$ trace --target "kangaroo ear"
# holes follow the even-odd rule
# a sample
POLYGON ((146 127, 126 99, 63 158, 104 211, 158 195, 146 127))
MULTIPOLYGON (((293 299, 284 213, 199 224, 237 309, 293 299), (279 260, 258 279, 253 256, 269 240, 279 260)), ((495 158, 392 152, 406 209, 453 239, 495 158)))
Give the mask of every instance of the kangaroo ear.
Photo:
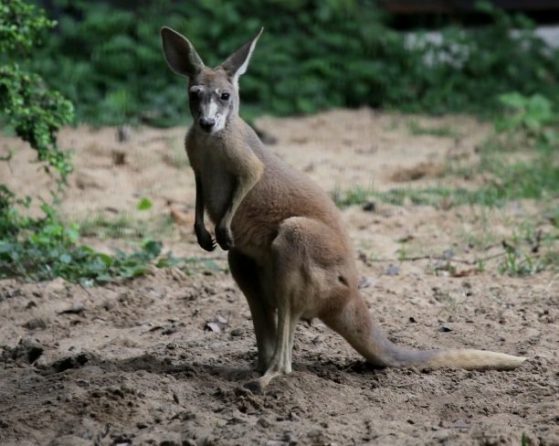
POLYGON ((232 79, 235 83, 241 75, 245 73, 247 68, 253 51, 259 38, 263 31, 262 27, 257 34, 250 40, 228 57, 225 62, 222 63, 222 67, 232 79))
POLYGON ((172 70, 176 73, 184 76, 191 77, 197 74, 203 69, 204 65, 200 57, 191 43, 181 34, 168 27, 161 28, 161 34, 163 50, 167 63, 172 70))

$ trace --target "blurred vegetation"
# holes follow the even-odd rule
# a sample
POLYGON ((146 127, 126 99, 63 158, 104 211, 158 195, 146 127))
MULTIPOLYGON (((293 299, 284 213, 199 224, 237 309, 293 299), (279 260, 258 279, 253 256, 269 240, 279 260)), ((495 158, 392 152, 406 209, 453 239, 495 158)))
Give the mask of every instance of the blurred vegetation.
MULTIPOLYGON (((152 264, 158 267, 184 264, 183 260, 174 258, 171 254, 161 255, 162 243, 144 239, 139 250, 132 253, 117 252, 113 255, 105 254, 79 243, 80 229, 78 225, 70 225, 61 220, 52 203, 45 202, 41 203, 42 217, 30 217, 26 211, 31 203, 30 198, 17 196, 3 184, 0 184, 0 278, 17 277, 33 280, 44 280, 60 277, 87 285, 134 277, 144 274, 152 264)), ((37 154, 45 169, 57 179, 58 188, 53 193, 53 203, 57 194, 66 185, 66 179, 72 168, 69 156, 58 148, 56 137, 59 129, 73 120, 73 105, 59 93, 50 89, 39 75, 22 67, 36 50, 36 45, 47 30, 54 26, 54 22, 48 20, 40 10, 21 0, 0 3, 0 119, 15 130, 16 135, 26 141, 37 154)), ((152 205, 146 200, 139 202, 140 209, 147 209, 152 205)), ((10 159, 9 155, 1 160, 6 162, 10 159)))
MULTIPOLYGON (((397 188, 385 191, 378 191, 373 188, 358 187, 347 190, 335 190, 332 196, 339 207, 355 205, 368 206, 376 200, 396 205, 427 205, 444 210, 460 205, 502 206, 513 200, 532 199, 541 201, 548 209, 540 220, 549 222, 553 228, 548 234, 529 225, 529 230, 524 229, 523 234, 517 234, 509 240, 503 240, 503 259, 499 266, 499 272, 513 276, 524 276, 548 269, 559 270, 559 110, 546 98, 540 95, 524 96, 515 92, 498 96, 501 112, 494 117, 494 130, 479 148, 479 163, 462 167, 449 166, 447 174, 479 179, 484 178, 479 186, 468 188, 459 188, 442 185, 425 188, 397 188), (523 156, 520 161, 517 156, 520 152, 523 156)), ((455 137, 447 132, 427 132, 422 129, 422 134, 443 137, 455 137)), ((417 135, 417 126, 411 126, 410 131, 417 135)))
MULTIPOLYGON (((394 205, 414 204, 419 205, 429 205, 442 209, 463 205, 502 206, 508 201, 522 199, 551 200, 559 197, 559 110, 555 110, 551 102, 541 95, 525 96, 516 92, 501 95, 497 97, 502 111, 494 118, 494 132, 479 146, 480 162, 474 166, 469 165, 462 168, 450 167, 448 173, 463 176, 485 176, 484 184, 476 188, 456 188, 444 186, 424 188, 399 188, 386 191, 376 191, 372 188, 358 187, 347 190, 337 190, 333 192, 333 197, 338 206, 343 207, 359 204, 364 204, 373 199, 378 199, 394 205), (520 151, 529 156, 523 161, 510 161, 515 159, 512 154, 520 151)), ((455 137, 446 132, 421 129, 421 134, 426 134, 443 137, 455 137)), ((415 125, 410 127, 412 134, 418 134, 415 125)))
POLYGON ((56 133, 60 127, 71 122, 73 118, 73 105, 59 93, 48 88, 40 76, 23 68, 20 64, 30 58, 36 44, 55 23, 47 19, 43 14, 37 13, 37 9, 21 0, 14 0, 10 3, 4 2, 0 3, 0 112, 5 122, 13 128, 18 137, 29 143, 32 148, 37 151, 39 160, 46 161, 45 169, 53 168, 63 182, 71 169, 67 153, 62 152, 56 145, 56 133))
POLYGON ((487 15, 490 23, 473 30, 451 25, 441 30, 440 40, 419 32, 412 37, 389 28, 389 18, 380 11, 373 0, 250 0, 231 2, 208 0, 185 2, 166 0, 139 2, 130 6, 130 2, 70 0, 52 0, 59 25, 32 61, 32 67, 75 104, 79 120, 100 124, 147 123, 154 125, 170 125, 186 119, 186 97, 184 83, 167 69, 160 51, 159 28, 163 25, 172 26, 190 39, 208 65, 217 65, 232 51, 244 42, 263 24, 266 30, 253 57, 249 73, 241 82, 244 113, 250 117, 260 110, 281 115, 314 112, 328 107, 364 105, 427 113, 466 112, 490 115, 498 109, 497 96, 512 90, 527 96, 539 93, 559 104, 559 51, 550 48, 534 34, 534 24, 524 16, 507 14, 484 3, 479 4, 480 11, 487 15))

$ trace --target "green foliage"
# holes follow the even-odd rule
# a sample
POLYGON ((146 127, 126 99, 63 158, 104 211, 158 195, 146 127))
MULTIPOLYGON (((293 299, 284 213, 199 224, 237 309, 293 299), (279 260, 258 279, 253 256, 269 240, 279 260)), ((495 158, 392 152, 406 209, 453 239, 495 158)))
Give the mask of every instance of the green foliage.
POLYGON ((4 1, 0 5, 0 54, 15 54, 28 53, 40 39, 45 29, 52 27, 54 23, 46 18, 44 14, 33 6, 21 0, 4 1))
POLYGON ((45 30, 54 26, 54 22, 49 21, 38 9, 19 0, 14 0, 8 3, 3 2, 0 7, 0 113, 20 138, 28 142, 37 153, 40 161, 46 161, 46 168, 54 168, 64 182, 71 169, 67 153, 61 151, 56 144, 56 133, 60 127, 71 122, 73 115, 73 105, 57 92, 48 90, 40 76, 22 69, 14 60, 21 60, 23 56, 29 56, 36 42, 45 30))
POLYGON ((258 109, 277 114, 309 113, 329 107, 370 105, 419 112, 473 112, 488 115, 498 108, 497 96, 513 90, 529 96, 539 92, 555 104, 559 103, 559 51, 550 48, 533 33, 534 25, 526 17, 510 15, 484 4, 479 5, 491 21, 489 25, 471 31, 454 25, 443 28, 440 40, 420 33, 413 40, 388 27, 388 17, 381 13, 374 0, 311 0, 222 2, 214 0, 179 2, 168 0, 142 2, 131 9, 120 8, 117 3, 54 0, 61 13, 58 32, 52 35, 47 46, 32 62, 35 68, 77 105, 78 119, 103 124, 142 122, 159 125, 175 124, 186 117, 186 95, 184 83, 166 67, 160 50, 159 29, 163 24, 173 27, 188 36, 208 65, 218 64, 262 25, 266 29, 251 63, 250 72, 241 82, 244 112, 251 115, 258 109))
POLYGON ((517 92, 504 94, 499 96, 499 101, 506 109, 507 114, 502 118, 498 119, 496 122, 497 129, 501 131, 525 131, 536 134, 541 131, 543 127, 550 124, 554 118, 551 101, 539 94, 537 94, 527 97, 517 92))
POLYGON ((515 277, 521 277, 534 274, 544 269, 542 265, 532 256, 519 252, 514 248, 512 247, 506 250, 505 257, 499 267, 500 273, 515 277))
POLYGON ((62 126, 71 122, 73 115, 72 104, 56 92, 49 91, 37 75, 22 71, 17 64, 0 66, 0 111, 6 118, 7 123, 13 128, 19 137, 30 144, 32 148, 36 150, 40 161, 46 161, 46 168, 52 167, 64 181, 72 169, 68 153, 60 150, 56 143, 56 132, 62 126))
POLYGON ((93 237, 103 240, 116 239, 132 243, 143 240, 158 237, 172 236, 174 227, 176 227, 171 217, 167 215, 159 215, 145 219, 134 218, 133 216, 119 215, 118 217, 108 218, 102 214, 89 217, 79 223, 80 236, 85 237, 93 237))
MULTIPOLYGON (((168 266, 179 264, 180 260, 169 254, 161 256, 162 243, 151 240, 144 241, 139 251, 129 254, 121 252, 111 255, 99 252, 78 243, 80 233, 78 225, 68 225, 63 222, 50 204, 44 202, 41 207, 43 214, 41 218, 28 217, 25 212, 30 205, 30 198, 20 199, 4 185, 0 183, 0 278, 13 277, 22 277, 29 280, 47 280, 58 277, 87 285, 105 283, 112 280, 133 278, 145 273, 151 265, 168 266)), ((20 0, 0 3, 0 112, 5 122, 13 128, 18 136, 29 143, 32 149, 37 151, 39 160, 46 161, 48 173, 58 173, 62 187, 71 169, 71 164, 67 154, 59 149, 56 143, 56 135, 61 126, 71 122, 73 114, 72 104, 58 93, 49 89, 40 76, 26 70, 14 61, 30 55, 44 30, 54 25, 40 10, 20 0)), ((138 205, 138 209, 150 209, 151 201, 144 197, 138 205)))
POLYGON ((549 163, 544 160, 540 159, 531 163, 517 163, 509 166, 503 163, 495 164, 492 172, 496 175, 495 179, 487 184, 476 189, 452 188, 442 186, 417 189, 413 188, 400 188, 387 191, 366 191, 362 188, 358 187, 342 192, 334 192, 333 197, 339 208, 357 204, 364 204, 367 200, 378 199, 384 202, 400 206, 408 204, 417 205, 428 205, 444 209, 455 206, 466 205, 501 206, 508 201, 518 199, 544 199, 559 196, 559 166, 549 163))
POLYGON ((152 205, 152 201, 145 197, 138 202, 137 207, 138 210, 147 210, 151 209, 152 205))
POLYGON ((59 277, 88 286, 137 277, 146 273, 153 264, 157 267, 179 266, 184 264, 184 259, 178 259, 169 254, 161 255, 162 247, 161 242, 147 239, 143 242, 140 249, 132 253, 126 253, 119 251, 114 255, 105 254, 79 243, 80 228, 78 224, 68 225, 63 223, 52 206, 45 203, 41 207, 44 214, 43 218, 32 218, 23 216, 17 209, 18 204, 25 206, 28 202, 16 201, 13 195, 0 186, 0 278, 21 277, 30 280, 48 280, 59 277))
POLYGON ((409 129, 412 135, 427 135, 444 138, 454 138, 458 137, 457 132, 449 126, 429 127, 422 126, 418 123, 413 120, 409 123, 409 129))
POLYGON ((371 199, 376 195, 375 191, 371 188, 365 188, 358 186, 347 190, 342 190, 339 188, 335 189, 332 194, 332 198, 338 207, 343 208, 354 205, 361 205, 368 201, 367 200, 371 199))

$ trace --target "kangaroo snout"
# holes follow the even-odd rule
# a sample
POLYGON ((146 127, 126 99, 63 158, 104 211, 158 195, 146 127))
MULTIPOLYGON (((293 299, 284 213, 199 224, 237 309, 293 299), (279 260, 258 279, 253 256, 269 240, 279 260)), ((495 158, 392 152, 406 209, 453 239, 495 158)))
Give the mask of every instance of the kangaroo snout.
POLYGON ((216 122, 214 118, 201 117, 199 120, 199 124, 201 128, 207 132, 210 132, 213 128, 216 122))

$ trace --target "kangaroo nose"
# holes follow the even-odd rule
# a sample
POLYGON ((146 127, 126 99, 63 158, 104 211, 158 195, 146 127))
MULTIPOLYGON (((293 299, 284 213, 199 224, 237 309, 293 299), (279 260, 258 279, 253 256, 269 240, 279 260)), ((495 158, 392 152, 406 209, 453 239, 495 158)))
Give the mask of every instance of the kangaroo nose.
POLYGON ((199 119, 199 123, 203 130, 204 129, 206 131, 210 131, 213 127, 215 124, 215 120, 216 119, 203 117, 199 119))

